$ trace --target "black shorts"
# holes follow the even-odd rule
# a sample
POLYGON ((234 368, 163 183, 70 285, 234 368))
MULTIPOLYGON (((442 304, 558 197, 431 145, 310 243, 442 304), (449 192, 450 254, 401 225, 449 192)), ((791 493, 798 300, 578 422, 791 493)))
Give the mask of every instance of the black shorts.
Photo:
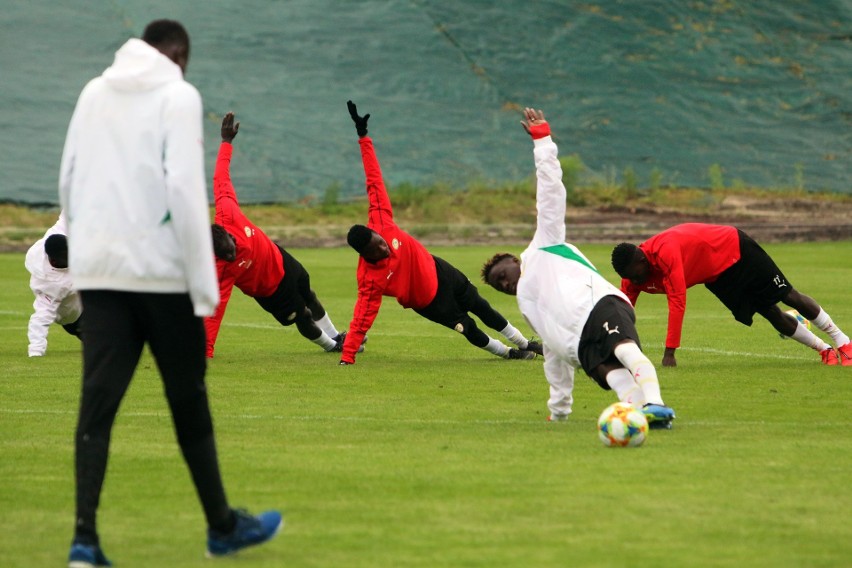
POLYGON ((281 324, 287 326, 293 324, 298 316, 303 312, 306 306, 307 299, 311 297, 310 280, 309 274, 301 264, 289 253, 279 246, 282 256, 284 272, 284 276, 273 294, 267 297, 256 297, 255 299, 262 308, 273 315, 281 324))
POLYGON ((635 311, 629 303, 617 296, 609 295, 598 301, 592 310, 581 334, 578 350, 578 357, 584 371, 600 386, 606 390, 612 390, 603 377, 596 377, 593 371, 599 364, 615 359, 614 350, 617 344, 626 339, 634 341, 641 349, 641 345, 635 325, 635 311))
POLYGON ((732 313, 737 321, 748 326, 752 326, 754 314, 784 300, 792 287, 784 275, 771 258, 753 239, 743 232, 738 230, 740 243, 740 258, 737 262, 720 274, 714 282, 705 285, 732 313))
POLYGON ((479 297, 478 290, 463 273, 443 259, 433 256, 436 265, 437 277, 437 290, 435 298, 425 308, 413 310, 423 317, 452 329, 459 323, 468 317, 468 312, 470 308, 479 297))

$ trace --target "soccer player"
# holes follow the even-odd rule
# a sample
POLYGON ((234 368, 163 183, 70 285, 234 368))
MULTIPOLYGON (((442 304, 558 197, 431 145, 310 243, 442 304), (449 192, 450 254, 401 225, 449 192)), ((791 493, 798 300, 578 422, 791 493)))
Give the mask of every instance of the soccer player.
POLYGON ((220 292, 220 302, 213 316, 205 320, 207 335, 207 358, 213 358, 215 344, 224 314, 234 286, 253 299, 284 326, 295 324, 300 334, 328 352, 340 352, 345 334, 338 332, 310 285, 310 276, 303 266, 283 248, 275 243, 245 216, 241 210, 230 176, 229 169, 233 148, 232 143, 239 131, 239 122, 234 123, 234 114, 229 112, 223 118, 221 129, 221 142, 214 175, 215 221, 211 228, 220 292))
POLYGON ((421 243, 398 227, 393 218, 392 208, 371 138, 367 136, 367 121, 371 115, 359 116, 355 104, 348 100, 349 113, 356 126, 365 174, 369 208, 367 225, 354 225, 348 233, 347 243, 360 254, 357 271, 358 298, 343 349, 340 365, 354 364, 357 348, 377 316, 384 295, 394 297, 405 308, 411 308, 423 317, 459 332, 473 345, 500 357, 511 359, 531 359, 541 352, 541 344, 529 341, 482 297, 467 277, 445 260, 431 255, 421 243), (468 312, 473 313, 487 326, 497 331, 518 348, 510 348, 480 330, 468 312))
POLYGON ((767 319, 780 334, 790 337, 820 353, 823 364, 852 366, 852 345, 848 337, 814 299, 796 290, 766 252, 748 235, 735 227, 695 223, 675 225, 638 245, 622 243, 613 248, 611 260, 613 268, 622 278, 621 288, 634 305, 641 292, 668 295, 668 328, 662 365, 676 367, 675 350, 680 347, 687 289, 697 284, 703 284, 730 310, 737 321, 751 327, 755 312, 767 319), (779 301, 792 307, 831 337, 837 347, 837 351, 780 308, 779 301))
POLYGON ((676 413, 663 402, 655 368, 641 350, 633 309, 624 295, 604 278, 578 248, 565 242, 566 190, 562 182, 562 172, 557 149, 542 111, 526 107, 521 124, 533 140, 537 182, 536 196, 537 222, 533 239, 520 258, 510 253, 498 253, 485 263, 481 273, 483 280, 498 291, 515 296, 522 314, 542 339, 544 350, 544 373, 550 385, 549 420, 565 420, 572 411, 575 370, 580 366, 602 389, 615 391, 619 400, 642 409, 653 429, 670 429, 676 413))
POLYGON ((183 25, 173 20, 156 20, 147 25, 141 39, 130 39, 117 51, 113 64, 83 88, 71 119, 62 156, 59 185, 60 201, 68 217, 70 270, 86 315, 82 326, 83 380, 75 442, 76 508, 74 535, 69 554, 69 568, 112 566, 101 547, 95 521, 107 466, 112 426, 146 343, 155 359, 171 411, 176 437, 207 519, 207 554, 221 556, 271 539, 282 526, 282 514, 273 510, 254 516, 230 507, 222 483, 205 383, 205 332, 201 317, 212 314, 219 299, 210 231, 204 174, 202 103, 198 90, 183 79, 190 53, 189 37, 183 25))
POLYGON ((26 254, 25 265, 30 274, 30 287, 35 297, 33 305, 34 311, 29 320, 28 329, 28 357, 39 357, 46 354, 48 333, 51 323, 58 323, 70 334, 79 337, 79 321, 83 310, 79 295, 73 288, 68 267, 67 226, 64 212, 60 212, 57 222, 47 231, 44 236, 33 244, 26 254))

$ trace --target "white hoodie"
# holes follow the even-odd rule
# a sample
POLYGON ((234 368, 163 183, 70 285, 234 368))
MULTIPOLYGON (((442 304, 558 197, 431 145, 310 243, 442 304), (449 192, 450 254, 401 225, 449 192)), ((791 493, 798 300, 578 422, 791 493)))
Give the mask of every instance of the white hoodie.
POLYGON ((202 108, 200 93, 183 78, 181 68, 153 47, 138 39, 130 39, 117 51, 113 65, 83 88, 70 123, 62 158, 59 183, 59 198, 69 220, 69 265, 76 290, 96 289, 162 293, 189 292, 197 316, 210 316, 219 301, 204 172, 202 108))
POLYGON ((553 415, 562 416, 570 414, 573 400, 572 395, 575 369, 580 366, 578 351, 581 333, 594 306, 605 296, 614 295, 629 303, 627 297, 617 288, 605 279, 579 249, 565 241, 566 190, 562 181, 562 171, 557 155, 557 147, 550 136, 534 140, 534 152, 537 180, 536 200, 537 208, 537 227, 532 241, 521 256, 521 274, 517 287, 517 299, 520 311, 533 329, 542 338, 545 359, 544 370, 550 386, 549 408, 553 415))
POLYGON ((50 325, 54 323, 66 325, 77 321, 83 311, 78 294, 73 290, 71 276, 67 268, 61 269, 53 267, 50 263, 44 248, 45 241, 53 234, 67 234, 65 215, 63 211, 54 226, 47 230, 44 236, 33 244, 26 254, 25 265, 31 275, 30 287, 35 297, 33 305, 34 311, 30 318, 28 326, 28 356, 44 356, 47 348, 47 338, 50 325))

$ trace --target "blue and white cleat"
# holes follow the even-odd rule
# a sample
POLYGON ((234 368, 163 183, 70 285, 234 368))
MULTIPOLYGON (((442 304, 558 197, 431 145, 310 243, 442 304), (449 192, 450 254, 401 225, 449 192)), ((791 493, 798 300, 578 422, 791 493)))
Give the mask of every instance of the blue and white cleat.
POLYGON ((101 549, 98 545, 90 545, 73 542, 69 553, 68 568, 86 568, 111 567, 112 563, 108 560, 101 549))
POLYGON ((222 533, 212 529, 208 529, 207 552, 207 557, 217 557, 231 555, 247 547, 260 544, 273 538, 281 529, 284 523, 281 513, 276 511, 268 511, 254 516, 243 510, 236 510, 237 521, 234 530, 229 533, 222 533))
POLYGON ((642 411, 648 421, 649 429, 655 430, 658 429, 672 429, 672 422, 675 418, 675 412, 670 407, 650 403, 643 406, 642 411))

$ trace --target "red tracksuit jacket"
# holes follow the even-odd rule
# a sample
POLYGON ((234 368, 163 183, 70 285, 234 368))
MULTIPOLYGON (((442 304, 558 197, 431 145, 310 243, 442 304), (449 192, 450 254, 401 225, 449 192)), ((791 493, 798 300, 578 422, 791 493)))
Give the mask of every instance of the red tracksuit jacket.
POLYGON ((693 285, 711 283, 724 271, 740 259, 739 237, 736 227, 695 223, 688 223, 674 226, 652 237, 638 246, 646 256, 651 267, 651 273, 647 281, 639 287, 626 279, 622 280, 621 289, 635 306, 639 294, 643 292, 667 295, 669 315, 666 342, 666 348, 680 348, 683 319, 686 307, 686 290, 693 285))
POLYGON ((214 346, 224 314, 234 286, 247 295, 253 297, 266 297, 272 295, 284 277, 283 260, 279 249, 265 233, 251 222, 241 211, 230 177, 229 169, 233 148, 230 143, 224 142, 220 145, 214 176, 215 222, 223 227, 236 240, 236 260, 230 263, 217 259, 216 264, 220 293, 220 302, 213 316, 205 319, 205 324, 207 335, 207 357, 213 357, 214 346))
POLYGON ((422 244, 397 226, 393 219, 392 207, 383 180, 379 164, 370 137, 359 138, 363 164, 366 176, 366 186, 369 202, 368 227, 382 236, 389 246, 391 256, 373 264, 360 257, 357 270, 358 297, 340 360, 354 364, 356 351, 377 316, 383 296, 396 297, 399 304, 406 308, 423 308, 433 300, 437 292, 437 274, 434 259, 422 244))

